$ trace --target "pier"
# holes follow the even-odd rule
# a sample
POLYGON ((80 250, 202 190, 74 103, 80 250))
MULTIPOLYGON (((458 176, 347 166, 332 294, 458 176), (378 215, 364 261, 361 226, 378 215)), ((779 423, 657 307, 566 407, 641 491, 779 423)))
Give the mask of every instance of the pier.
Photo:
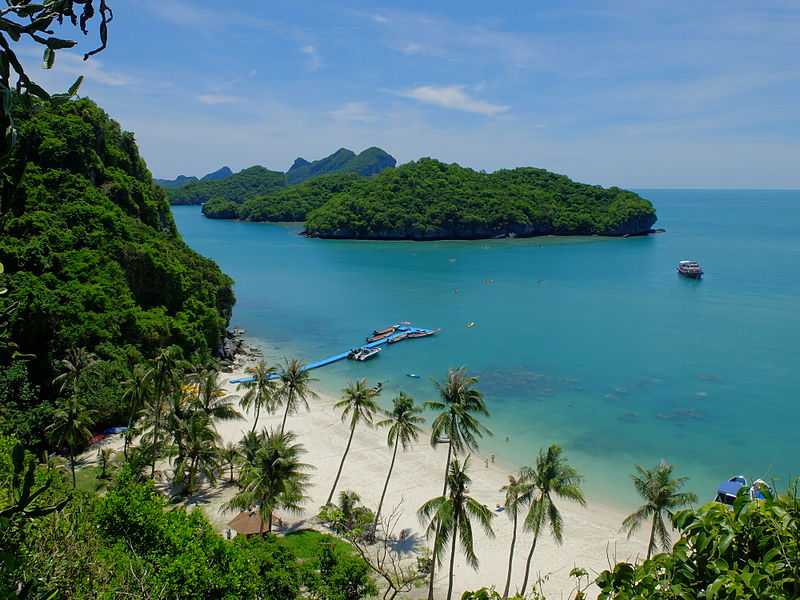
MULTIPOLYGON (((311 370, 323 367, 348 358, 352 351, 359 348, 372 348, 381 346, 395 340, 404 339, 415 339, 409 334, 416 334, 420 337, 427 337, 435 334, 438 330, 419 328, 410 325, 402 324, 392 326, 394 331, 374 341, 358 345, 342 353, 336 354, 307 364, 303 366, 303 370, 311 370)), ((231 384, 246 383, 254 381, 255 377, 243 377, 229 380, 231 384)), ((274 373, 269 379, 276 379, 280 376, 274 373)))

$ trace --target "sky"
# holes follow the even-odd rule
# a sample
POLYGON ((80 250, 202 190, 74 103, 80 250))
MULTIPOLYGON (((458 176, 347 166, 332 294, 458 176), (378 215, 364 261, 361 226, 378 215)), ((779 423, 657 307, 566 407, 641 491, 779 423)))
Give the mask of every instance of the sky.
MULTIPOLYGON (((87 76, 80 93, 97 101, 125 129, 133 132, 154 176, 202 175, 226 164, 235 170, 258 164, 285 171, 299 155, 312 161, 345 146, 357 152, 372 145, 384 148, 402 163, 426 156, 485 170, 526 166, 544 167, 587 183, 631 187, 721 187, 800 188, 800 0, 722 1, 483 1, 303 2, 275 0, 109 0, 115 14, 107 50, 84 63, 78 51, 59 51, 53 71, 39 70, 40 54, 27 47, 22 53, 36 79, 53 91, 67 88, 78 73, 87 76)), ((82 40, 78 50, 90 49, 97 39, 82 40)))

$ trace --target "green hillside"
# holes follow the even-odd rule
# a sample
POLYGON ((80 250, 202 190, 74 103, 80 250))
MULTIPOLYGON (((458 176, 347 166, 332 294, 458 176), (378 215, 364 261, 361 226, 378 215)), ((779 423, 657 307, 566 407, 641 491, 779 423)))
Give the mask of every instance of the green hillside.
POLYGON ((284 187, 286 183, 285 175, 281 172, 269 170, 260 166, 253 166, 221 180, 205 180, 192 183, 182 188, 169 191, 170 202, 177 205, 196 204, 201 204, 215 197, 221 197, 234 202, 243 202, 252 197, 265 194, 284 187))
POLYGON ((154 184, 131 133, 125 132, 92 102, 85 99, 15 111, 20 135, 9 169, 13 182, 5 186, 0 207, 0 258, 6 269, 3 286, 9 288, 9 299, 20 303, 11 322, 11 339, 34 358, 10 371, 3 371, 11 357, 0 354, 0 370, 4 379, 0 388, 0 431, 14 431, 33 444, 46 423, 55 391, 51 383, 60 360, 70 348, 85 347, 99 356, 108 372, 88 402, 101 416, 101 423, 115 420, 119 413, 120 392, 103 386, 120 384, 127 376, 129 365, 167 345, 178 344, 187 355, 209 356, 218 349, 234 303, 231 281, 214 263, 191 250, 178 235, 164 191, 154 184))
POLYGON ((341 148, 329 156, 313 162, 309 162, 302 158, 298 158, 286 174, 287 182, 291 184, 297 184, 312 178, 337 172, 350 172, 365 176, 371 176, 396 165, 396 160, 380 148, 372 147, 357 155, 349 149, 341 148))
POLYGON ((648 232, 657 219, 651 203, 632 192, 613 187, 608 189, 577 183, 564 176, 535 168, 503 170, 488 174, 426 158, 382 173, 342 193, 335 195, 307 216, 307 233, 312 236, 336 238, 401 239, 469 239, 511 235, 523 236, 544 235, 626 235, 648 232))

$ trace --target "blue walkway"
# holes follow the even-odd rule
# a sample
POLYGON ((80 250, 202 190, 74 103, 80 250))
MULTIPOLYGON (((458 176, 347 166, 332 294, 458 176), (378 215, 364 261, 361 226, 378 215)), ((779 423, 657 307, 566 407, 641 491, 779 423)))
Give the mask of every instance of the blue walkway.
MULTIPOLYGON (((326 366, 347 358, 353 349, 362 348, 372 348, 381 346, 403 335, 411 333, 433 333, 433 330, 404 325, 397 325, 394 333, 390 335, 370 343, 363 344, 345 352, 327 357, 317 361, 304 365, 303 370, 311 370, 326 366)), ((244 377, 230 380, 232 384, 245 383, 254 381, 255 377, 244 377)), ((276 379, 280 376, 274 373, 269 379, 276 379)))

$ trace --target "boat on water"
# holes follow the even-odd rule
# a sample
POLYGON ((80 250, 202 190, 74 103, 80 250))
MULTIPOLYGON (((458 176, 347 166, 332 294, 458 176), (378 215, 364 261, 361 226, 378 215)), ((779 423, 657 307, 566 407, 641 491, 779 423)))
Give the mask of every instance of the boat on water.
POLYGON ((373 331, 373 336, 380 336, 387 335, 392 333, 397 329, 397 325, 393 325, 387 327, 383 329, 377 329, 373 331))
POLYGON ((419 379, 420 377, 420 375, 415 373, 407 373, 406 376, 412 378, 419 379))
POLYGON ((389 344, 393 344, 404 340, 408 338, 409 337, 409 333, 407 332, 403 332, 398 334, 391 337, 387 340, 389 344))
POLYGON ((417 330, 408 333, 407 336, 409 338, 420 338, 432 336, 436 334, 440 330, 417 330))
POLYGON ((362 361, 362 362, 373 358, 381 351, 381 347, 362 347, 353 350, 348 354, 348 358, 352 360, 362 361))
POLYGON ((741 488, 746 488, 748 484, 747 479, 743 476, 737 475, 724 482, 718 487, 717 494, 715 501, 726 505, 732 506, 741 488))
POLYGON ((678 264, 677 271, 679 274, 687 278, 698 279, 702 278, 703 274, 703 270, 698 262, 691 260, 681 260, 678 264))

